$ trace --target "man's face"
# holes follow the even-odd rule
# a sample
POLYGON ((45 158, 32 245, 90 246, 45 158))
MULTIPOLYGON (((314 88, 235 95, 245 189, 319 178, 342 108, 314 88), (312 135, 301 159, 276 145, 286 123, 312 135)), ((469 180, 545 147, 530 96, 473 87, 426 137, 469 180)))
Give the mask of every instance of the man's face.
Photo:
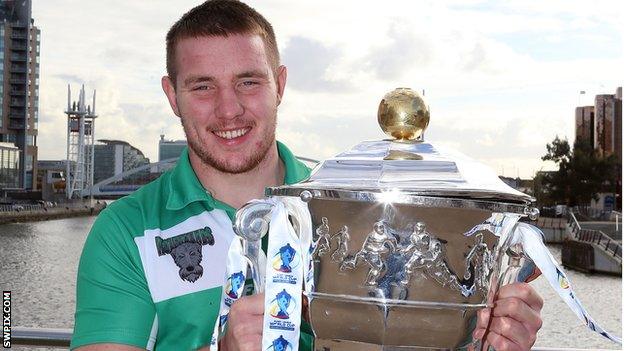
POLYGON ((181 119, 190 148, 202 161, 206 165, 227 173, 241 173, 251 170, 262 161, 270 148, 274 144, 277 107, 280 102, 286 79, 286 69, 282 65, 274 76, 262 39, 255 35, 232 35, 228 37, 205 37, 184 39, 177 43, 176 58, 177 75, 175 90, 169 77, 163 77, 163 87, 174 111, 181 119))

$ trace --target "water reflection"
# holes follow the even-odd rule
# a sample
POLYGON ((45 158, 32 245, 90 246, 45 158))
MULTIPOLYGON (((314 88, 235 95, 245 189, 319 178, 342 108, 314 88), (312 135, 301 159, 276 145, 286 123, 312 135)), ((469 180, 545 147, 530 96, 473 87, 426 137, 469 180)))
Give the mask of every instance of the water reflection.
POLYGON ((8 224, 0 226, 0 284, 4 290, 12 290, 12 322, 14 326, 23 326, 61 328, 69 328, 73 326, 73 312, 75 301, 75 278, 79 258, 87 233, 96 217, 79 217, 73 218, 40 222, 8 224))

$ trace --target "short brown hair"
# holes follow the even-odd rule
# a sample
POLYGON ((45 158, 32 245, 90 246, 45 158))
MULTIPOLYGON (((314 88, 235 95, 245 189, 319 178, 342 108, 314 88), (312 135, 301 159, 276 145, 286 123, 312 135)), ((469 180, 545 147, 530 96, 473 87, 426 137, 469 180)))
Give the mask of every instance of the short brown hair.
POLYGON ((276 73, 280 60, 275 35, 271 25, 264 17, 251 7, 237 0, 209 0, 192 9, 182 16, 169 30, 166 37, 166 66, 168 75, 175 85, 177 72, 176 61, 176 45, 180 40, 188 38, 196 38, 206 36, 217 36, 226 37, 233 34, 242 34, 259 35, 263 40, 269 63, 276 73))

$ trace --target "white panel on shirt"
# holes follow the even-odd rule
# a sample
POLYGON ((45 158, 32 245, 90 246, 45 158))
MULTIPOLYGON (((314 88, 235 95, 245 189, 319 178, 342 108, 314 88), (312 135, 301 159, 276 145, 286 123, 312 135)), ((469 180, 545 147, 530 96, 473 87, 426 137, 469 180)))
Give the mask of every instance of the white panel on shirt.
POLYGON ((166 230, 156 229, 145 230, 144 236, 135 238, 135 242, 138 248, 145 272, 149 289, 155 303, 179 296, 220 286, 224 283, 227 255, 231 241, 235 234, 232 228, 232 223, 224 210, 214 209, 189 218, 182 222, 166 230), (156 237, 166 239, 206 227, 210 227, 215 240, 214 245, 202 245, 202 259, 200 264, 203 269, 203 275, 194 282, 183 280, 180 276, 178 267, 169 253, 159 257, 156 245, 156 237))

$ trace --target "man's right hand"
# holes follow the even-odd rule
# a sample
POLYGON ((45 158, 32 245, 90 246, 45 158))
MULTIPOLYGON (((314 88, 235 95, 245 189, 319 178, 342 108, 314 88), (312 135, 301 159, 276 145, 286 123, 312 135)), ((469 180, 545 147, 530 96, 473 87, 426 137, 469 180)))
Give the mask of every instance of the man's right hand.
POLYGON ((262 341, 264 303, 264 293, 261 294, 242 297, 232 304, 229 315, 227 325, 227 331, 220 343, 220 349, 227 351, 240 351, 238 350, 250 351, 261 350, 262 341))

